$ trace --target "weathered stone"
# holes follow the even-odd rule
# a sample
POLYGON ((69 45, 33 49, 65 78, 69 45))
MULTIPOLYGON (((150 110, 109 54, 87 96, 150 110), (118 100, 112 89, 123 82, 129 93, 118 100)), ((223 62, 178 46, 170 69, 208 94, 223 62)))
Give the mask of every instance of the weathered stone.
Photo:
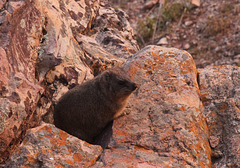
POLYGON ((214 136, 210 136, 209 140, 210 144, 210 145, 212 148, 216 148, 219 144, 220 139, 219 138, 214 136))
POLYGON ((135 92, 130 101, 129 107, 126 111, 130 111, 129 115, 120 118, 114 121, 112 129, 112 138, 100 159, 95 166, 96 167, 103 165, 106 167, 211 167, 211 160, 210 156, 211 152, 208 141, 208 129, 204 120, 202 104, 200 100, 197 79, 197 71, 192 58, 187 52, 171 48, 166 48, 155 46, 147 46, 139 52, 134 55, 124 66, 132 77, 134 81, 140 85, 139 89, 135 92))
POLYGON ((67 134, 51 125, 45 124, 29 131, 21 146, 15 152, 6 166, 11 167, 37 166, 50 167, 90 167, 185 167, 239 167, 240 113, 240 87, 240 72, 239 67, 225 66, 200 69, 198 81, 200 85, 201 95, 199 91, 197 80, 197 71, 191 57, 187 52, 174 49, 169 49, 156 46, 149 46, 137 53, 138 47, 133 37, 133 31, 127 20, 127 15, 122 11, 108 7, 97 0, 63 0, 59 1, 51 0, 0 0, 0 123, 0 162, 4 161, 20 142, 29 128, 37 126, 42 119, 48 122, 52 123, 51 113, 54 109, 54 105, 65 92, 86 80, 115 65, 122 65, 126 60, 130 59, 124 66, 132 77, 140 86, 133 96, 126 111, 127 115, 114 121, 111 131, 112 139, 106 139, 105 135, 111 137, 103 133, 102 140, 107 147, 98 161, 96 162, 102 151, 99 146, 92 146, 67 134), (207 120, 207 127, 204 119, 203 110, 207 120))
POLYGON ((160 45, 167 45, 168 43, 167 39, 168 38, 165 37, 161 38, 157 44, 160 45))
POLYGON ((117 57, 124 58, 128 58, 139 50, 139 48, 135 39, 133 38, 134 36, 133 30, 128 21, 128 17, 126 13, 123 11, 119 9, 114 9, 110 7, 103 5, 101 5, 99 11, 99 15, 96 19, 95 23, 93 25, 93 31, 92 33, 96 32, 94 36, 97 42, 107 51, 117 57))
POLYGON ((13 0, 15 1, 11 0, 8 2, 7 9, 7 11, 12 14, 13 12, 25 4, 25 0, 13 0))
MULTIPOLYGON (((76 85, 81 83, 85 80, 91 79, 95 75, 107 68, 117 64, 122 64, 125 60, 112 55, 97 42, 96 45, 90 41, 96 41, 96 36, 84 38, 82 45, 77 37, 91 34, 90 32, 98 33, 101 29, 97 28, 93 30, 99 11, 100 5, 99 0, 84 1, 86 0, 64 0, 60 1, 50 0, 10 0, 8 1, 1 1, 0 22, 0 96, 0 163, 4 161, 24 137, 26 130, 39 124, 42 119, 51 123, 52 122, 51 113, 58 98, 64 93, 76 85)), ((126 21, 125 27, 129 26, 127 20, 121 14, 121 19, 126 21)), ((124 44, 128 45, 131 40, 125 38, 124 44)), ((118 30, 120 34, 124 30, 118 30)), ((117 17, 115 12, 112 16, 117 17)))
POLYGON ((53 125, 44 123, 40 126, 29 130, 28 131, 24 140, 20 146, 15 153, 11 157, 5 167, 13 168, 14 167, 59 167, 88 167, 94 164, 97 159, 102 153, 102 147, 95 145, 91 145, 75 137, 70 135, 63 131, 58 129, 53 125))
POLYGON ((186 51, 187 50, 191 47, 189 43, 187 43, 183 45, 183 47, 186 51))
POLYGON ((1 0, 0 3, 0 10, 3 8, 6 3, 7 0, 1 0))
POLYGON ((234 63, 238 66, 240 66, 240 54, 239 54, 235 56, 234 57, 234 63))
POLYGON ((45 22, 42 25, 42 30, 41 43, 38 49, 38 61, 39 75, 40 79, 45 75, 48 70, 54 66, 59 64, 62 62, 67 62, 75 66, 84 72, 87 69, 81 59, 83 52, 79 46, 75 38, 75 32, 82 33, 88 30, 91 24, 92 20, 96 17, 96 13, 95 8, 98 8, 99 5, 97 0, 91 1, 83 1, 85 0, 77 1, 65 1, 41 0, 37 0, 30 6, 35 6, 41 14, 41 19, 45 22), (84 2, 88 2, 87 4, 84 2))
POLYGON ((186 25, 184 26, 189 26, 193 24, 193 21, 189 20, 187 20, 184 24, 186 25))
POLYGON ((84 53, 82 58, 84 61, 91 69, 94 73, 95 76, 99 74, 105 70, 114 66, 123 64, 126 60, 122 58, 119 58, 115 56, 107 51, 94 39, 90 37, 82 35, 78 35, 77 34, 76 39, 80 46, 83 52, 84 53), (94 51, 93 49, 94 47, 94 51))
POLYGON ((39 81, 35 80, 35 67, 37 56, 36 50, 39 43, 37 39, 39 39, 41 33, 40 28, 41 20, 37 19, 41 14, 37 11, 35 9, 32 5, 28 10, 23 10, 23 8, 18 8, 12 16, 7 12, 4 11, 0 13, 5 13, 0 30, 1 34, 0 42, 1 48, 1 60, 0 64, 1 70, 0 87, 0 102, 1 106, 0 108, 1 112, 0 116, 1 120, 0 145, 0 162, 1 162, 8 157, 10 151, 19 143, 19 139, 23 136, 24 132, 30 127, 37 125, 39 121, 39 116, 34 113, 39 98, 44 89, 40 85, 39 81))
POLYGON ((150 0, 148 1, 144 4, 143 9, 146 9, 144 10, 149 9, 150 9, 154 6, 159 3, 159 0, 150 0))
POLYGON ((192 4, 198 6, 198 8, 201 4, 200 0, 192 0, 192 4))
POLYGON ((232 66, 224 66, 208 67, 203 69, 199 69, 199 80, 201 95, 201 99, 204 105, 205 109, 205 113, 209 130, 210 136, 210 144, 213 149, 212 155, 212 159, 214 167, 240 167, 240 143, 239 145, 240 137, 240 68, 238 67, 232 66))

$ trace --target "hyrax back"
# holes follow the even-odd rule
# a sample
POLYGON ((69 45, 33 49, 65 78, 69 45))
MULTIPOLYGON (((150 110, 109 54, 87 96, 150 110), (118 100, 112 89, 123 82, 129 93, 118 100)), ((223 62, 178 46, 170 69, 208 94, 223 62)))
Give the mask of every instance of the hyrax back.
POLYGON ((55 108, 54 115, 54 122, 57 127, 85 141, 92 142, 94 137, 96 137, 104 128, 109 122, 121 115, 130 95, 137 87, 135 83, 133 83, 127 74, 121 67, 116 67, 105 71, 100 75, 91 80, 73 88, 61 97, 55 108))

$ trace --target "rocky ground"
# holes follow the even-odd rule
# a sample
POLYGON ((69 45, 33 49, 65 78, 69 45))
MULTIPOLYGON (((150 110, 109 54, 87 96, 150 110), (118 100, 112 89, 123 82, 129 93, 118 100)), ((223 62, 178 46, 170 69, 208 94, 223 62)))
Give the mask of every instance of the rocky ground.
POLYGON ((163 1, 109 1, 105 4, 98 0, 0 0, 0 167, 97 167, 147 167, 151 168, 162 167, 199 167, 203 168, 240 167, 240 68, 238 62, 239 22, 237 18, 239 14, 239 1, 224 1, 220 3, 216 1, 207 1, 197 4, 198 0, 194 0, 195 5, 187 2, 171 4, 159 8, 158 3, 163 1), (60 97, 70 89, 94 77, 106 69, 120 64, 139 86, 133 94, 125 111, 125 115, 114 121, 104 130, 96 140, 96 144, 90 144, 68 134, 53 125, 52 114, 55 105, 60 97), (121 10, 117 6, 124 8, 129 13, 130 18, 121 10), (128 20, 133 24, 138 42, 134 38, 134 32, 128 20), (222 66, 205 66, 210 64, 222 66), (220 65, 226 63, 234 65, 220 65), (111 8, 111 2, 115 7, 111 8), (188 50, 190 54, 182 49, 188 50))
POLYGON ((240 66, 240 0, 234 0, 229 1, 223 0, 206 0, 202 1, 198 0, 192 1, 193 4, 186 0, 168 1, 170 7, 163 5, 164 0, 130 0, 132 1, 124 0, 109 0, 107 1, 117 8, 121 8, 128 14, 130 18, 129 20, 135 31, 137 36, 139 45, 142 47, 149 44, 157 44, 187 50, 193 57, 197 67, 204 67, 208 65, 222 65, 227 64, 240 66), (166 23, 162 24, 161 22, 162 16, 168 17, 166 23), (161 4, 162 8, 159 7, 161 4))

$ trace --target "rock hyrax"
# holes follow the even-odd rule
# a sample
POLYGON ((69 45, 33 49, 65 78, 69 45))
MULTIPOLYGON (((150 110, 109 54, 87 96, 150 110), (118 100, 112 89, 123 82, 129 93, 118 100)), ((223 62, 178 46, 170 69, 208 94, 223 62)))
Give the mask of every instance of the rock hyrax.
POLYGON ((127 104, 130 94, 138 87, 134 82, 133 83, 127 73, 123 69, 119 67, 115 67, 105 71, 93 79, 71 89, 66 94, 61 97, 55 108, 54 115, 54 124, 59 128, 81 139, 91 143, 98 134, 103 130, 106 125, 114 119, 122 115, 124 109, 127 104))

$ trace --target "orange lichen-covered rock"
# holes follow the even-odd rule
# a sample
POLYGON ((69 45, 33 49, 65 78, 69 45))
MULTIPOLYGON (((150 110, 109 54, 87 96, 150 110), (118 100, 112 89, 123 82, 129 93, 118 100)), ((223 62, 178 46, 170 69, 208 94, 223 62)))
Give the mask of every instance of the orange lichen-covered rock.
POLYGON ((207 67, 203 69, 199 69, 199 80, 201 96, 205 109, 204 112, 206 116, 208 128, 209 128, 210 137, 209 141, 212 149, 213 149, 212 155, 213 165, 215 167, 240 167, 240 102, 240 69, 239 67, 227 65, 228 66, 223 66, 207 67))
POLYGON ((10 154, 19 144, 24 137, 26 130, 32 127, 38 126, 42 118, 48 122, 52 122, 51 115, 54 105, 60 96, 70 89, 86 80, 93 78, 93 76, 112 66, 121 64, 125 61, 125 57, 120 59, 115 55, 127 53, 127 58, 132 53, 136 52, 137 46, 136 41, 132 39, 133 33, 124 13, 118 12, 111 8, 111 17, 105 17, 108 10, 97 0, 85 1, 87 0, 63 0, 59 1, 53 0, 0 0, 0 90, 0 164, 4 162, 10 154), (112 50, 107 49, 108 42, 117 47, 112 50), (116 51, 113 55, 107 51, 116 51), (122 20, 125 24, 118 25, 122 20), (116 27, 110 27, 112 22, 116 27), (103 27, 101 23, 108 23, 103 27), (131 52, 126 52, 126 47, 131 52), (111 30, 104 33, 108 28, 111 30), (116 15, 119 15, 120 21, 116 15))
POLYGON ((72 136, 50 124, 45 124, 45 123, 40 126, 27 131, 26 137, 20 146, 15 153, 11 156, 10 161, 8 161, 5 167, 88 167, 94 164, 97 159, 102 153, 102 149, 100 146, 94 145, 89 144, 77 138, 72 136))
POLYGON ((135 82, 139 84, 139 88, 133 95, 130 101, 129 106, 126 112, 130 111, 129 115, 127 115, 114 121, 112 129, 112 138, 109 143, 102 156, 95 166, 96 167, 103 165, 107 167, 199 167, 211 167, 211 157, 210 159, 211 150, 208 141, 208 129, 204 120, 203 109, 200 99, 199 90, 197 80, 197 71, 192 58, 187 52, 172 48, 164 48, 157 46, 147 46, 132 57, 124 66, 135 82))
MULTIPOLYGON (((4 3, 4 7, 0 15, 1 24, 0 29, 0 72, 0 146, 0 163, 4 161, 12 150, 17 146, 28 128, 33 127, 38 125, 41 119, 41 114, 37 109, 38 103, 44 92, 45 88, 43 84, 45 74, 54 66, 64 62, 72 63, 71 66, 78 70, 75 76, 79 76, 79 81, 75 82, 81 82, 86 78, 91 77, 89 68, 84 65, 79 56, 80 49, 77 50, 77 46, 73 44, 73 40, 70 24, 71 20, 66 21, 69 15, 60 15, 64 12, 56 8, 60 8, 66 12, 70 7, 62 1, 60 5, 57 1, 35 1, 27 0, 25 1, 8 1, 4 3)), ((87 22, 91 22, 91 18, 86 19, 85 17, 83 25, 87 26, 87 22)), ((80 7, 79 2, 72 1, 69 5, 75 2, 75 8, 80 7)))

